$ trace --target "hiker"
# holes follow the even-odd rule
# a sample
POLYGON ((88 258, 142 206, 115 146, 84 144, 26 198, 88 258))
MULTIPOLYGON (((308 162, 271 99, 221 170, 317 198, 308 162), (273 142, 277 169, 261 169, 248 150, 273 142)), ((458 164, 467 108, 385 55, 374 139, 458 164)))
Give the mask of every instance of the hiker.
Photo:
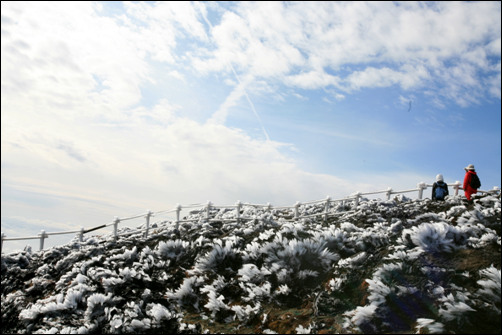
POLYGON ((439 200, 444 201, 446 196, 449 195, 448 186, 444 181, 443 176, 442 174, 438 174, 436 177, 436 182, 434 182, 432 189, 432 200, 439 200))
POLYGON ((478 189, 481 185, 473 164, 471 164, 464 168, 466 172, 464 179, 463 186, 463 190, 464 188, 465 195, 469 203, 472 203, 472 197, 471 199, 472 194, 476 194, 478 189))

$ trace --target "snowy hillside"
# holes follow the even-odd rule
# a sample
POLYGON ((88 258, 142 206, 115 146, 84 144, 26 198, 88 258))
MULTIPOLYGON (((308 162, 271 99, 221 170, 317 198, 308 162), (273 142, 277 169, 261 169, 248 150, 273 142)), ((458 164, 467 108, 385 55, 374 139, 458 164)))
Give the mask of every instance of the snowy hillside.
MULTIPOLYGON (((360 202, 357 209, 339 208, 340 214, 325 221, 323 217, 288 221, 280 210, 267 211, 243 205, 242 216, 257 216, 258 220, 236 223, 233 210, 213 210, 212 217, 219 219, 207 223, 205 213, 192 212, 189 216, 194 222, 181 224, 178 232, 172 222, 165 222, 153 228, 148 238, 139 233, 115 240, 111 235, 90 237, 82 243, 76 239, 70 244, 38 252, 24 252, 2 256, 2 333, 333 333, 337 332, 350 333, 501 333, 501 204, 500 195, 487 195, 476 199, 474 204, 466 208, 460 197, 453 197, 444 202, 413 200, 400 196, 388 201, 368 200, 360 202)), ((301 208, 306 213, 322 212, 322 206, 312 205, 301 208)))

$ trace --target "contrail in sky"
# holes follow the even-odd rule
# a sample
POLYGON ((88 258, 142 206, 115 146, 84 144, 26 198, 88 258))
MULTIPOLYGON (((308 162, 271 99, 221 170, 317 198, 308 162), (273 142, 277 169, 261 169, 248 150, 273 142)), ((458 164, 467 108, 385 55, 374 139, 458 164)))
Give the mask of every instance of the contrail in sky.
MULTIPOLYGON (((234 75, 238 83, 238 85, 231 93, 216 112, 212 116, 208 122, 224 123, 228 114, 228 109, 234 105, 244 94, 249 104, 261 127, 265 137, 267 141, 270 141, 270 138, 257 111, 246 90, 246 87, 253 77, 249 75, 244 82, 241 81, 233 66, 231 62, 227 62, 234 75)), ((213 27, 203 11, 199 10, 203 18, 210 28, 213 29, 213 27)), ((212 40, 211 36, 207 37, 212 40)))

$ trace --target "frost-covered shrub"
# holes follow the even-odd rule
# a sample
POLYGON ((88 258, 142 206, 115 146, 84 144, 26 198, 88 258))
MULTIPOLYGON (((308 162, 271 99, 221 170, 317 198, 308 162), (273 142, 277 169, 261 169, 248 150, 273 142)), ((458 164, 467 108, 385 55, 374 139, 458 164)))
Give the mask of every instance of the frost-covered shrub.
POLYGON ((459 229, 444 222, 434 222, 430 223, 423 223, 418 226, 413 227, 409 229, 404 229, 402 233, 402 238, 411 242, 425 251, 430 252, 451 252, 462 246, 461 242, 466 240, 466 234, 459 229))
POLYGON ((467 243, 469 247, 478 248, 482 248, 488 245, 493 243, 496 244, 501 245, 501 238, 494 232, 490 231, 490 229, 487 229, 487 230, 480 238, 472 236, 468 239, 467 243))
MULTIPOLYGON (((121 312, 121 317, 117 318, 112 317, 115 322, 109 322, 110 326, 114 325, 110 332, 119 333, 143 333, 148 330, 152 327, 152 320, 148 317, 146 317, 143 302, 137 303, 133 301, 128 301, 121 312)), ((114 309, 105 308, 106 317, 108 320, 113 313, 106 313, 106 312, 114 309)))
POLYGON ((242 256, 230 241, 227 241, 223 247, 219 244, 214 244, 212 250, 197 260, 194 268, 190 273, 197 274, 204 273, 208 271, 215 273, 220 273, 233 274, 240 268, 243 262, 242 256))
POLYGON ((160 256, 165 259, 170 259, 175 261, 179 261, 188 251, 190 244, 189 242, 177 239, 173 241, 171 240, 164 242, 163 241, 159 243, 156 249, 156 253, 160 256))
POLYGON ((258 315, 259 315, 262 310, 261 305, 258 301, 254 307, 250 306, 249 304, 244 306, 239 305, 235 305, 231 306, 231 310, 235 312, 235 316, 240 320, 238 321, 245 321, 249 320, 258 315))
POLYGON ((156 303, 151 303, 146 306, 146 312, 147 316, 151 318, 151 322, 152 328, 162 328, 162 333, 176 333, 178 326, 177 318, 182 315, 180 315, 171 311, 164 306, 160 304, 156 303), (171 329, 171 332, 168 332, 169 328, 171 329))
POLYGON ((244 293, 242 300, 247 302, 251 301, 258 302, 265 300, 271 299, 271 282, 265 281, 259 285, 252 283, 239 282, 239 285, 244 293))
POLYGON ((85 312, 85 319, 89 322, 93 321, 97 317, 104 313, 105 306, 112 296, 111 292, 106 295, 99 293, 95 293, 87 298, 87 308, 85 312))
POLYGON ((135 245, 131 250, 124 248, 123 247, 124 251, 121 255, 120 253, 108 258, 108 261, 114 262, 113 261, 121 263, 125 263, 129 264, 133 262, 138 259, 138 253, 137 248, 135 245))
POLYGON ((31 248, 27 248, 27 250, 25 251, 9 255, 2 255, 1 260, 1 269, 2 273, 15 266, 22 269, 26 268, 31 263, 32 259, 32 253, 31 248))
POLYGON ((46 299, 41 299, 39 300, 28 308, 23 310, 19 315, 20 320, 28 323, 36 319, 40 316, 48 316, 56 314, 66 310, 73 310, 77 309, 84 299, 85 295, 94 289, 87 284, 89 279, 85 276, 81 274, 77 274, 76 278, 71 282, 65 296, 63 293, 54 296, 50 296, 46 299))
POLYGON ((497 311, 500 316, 501 312, 501 270, 496 269, 493 265, 491 267, 486 269, 480 270, 480 274, 483 279, 476 281, 482 288, 478 290, 477 294, 488 304, 495 310, 497 311))
POLYGON ((373 304, 363 306, 358 306, 355 310, 349 311, 344 313, 344 316, 348 317, 343 325, 344 328, 349 329, 356 327, 360 331, 372 333, 376 333, 376 328, 372 322, 376 311, 379 305, 373 304))
MULTIPOLYGON (((265 259, 265 263, 270 271, 275 273, 280 284, 286 283, 293 279, 303 281, 309 277, 316 277, 320 274, 329 270, 332 264, 339 259, 338 255, 331 252, 327 249, 324 241, 318 241, 311 239, 300 240, 295 239, 289 240, 281 236, 277 236, 274 241, 266 244, 263 250, 266 250, 265 259)), ((315 282, 313 282, 305 281, 311 284, 315 282)))
POLYGON ((245 248, 242 253, 243 261, 244 262, 251 262, 258 265, 263 262, 264 255, 266 255, 269 248, 272 244, 268 243, 262 243, 264 242, 259 243, 255 241, 250 242, 252 243, 247 244, 245 248))
POLYGON ((36 319, 41 315, 49 314, 57 312, 63 309, 64 305, 52 301, 45 303, 38 302, 32 305, 30 308, 22 310, 19 315, 19 319, 24 322, 28 324, 30 321, 34 321, 36 319))
POLYGON ((455 295, 451 293, 445 296, 441 299, 442 303, 441 307, 438 312, 442 319, 448 322, 454 320, 458 322, 463 318, 466 317, 466 312, 474 312, 475 310, 469 304, 470 297, 466 294, 462 292, 457 291, 455 295))
POLYGON ((416 328, 416 333, 421 334, 440 334, 444 333, 444 325, 440 322, 438 322, 432 319, 426 318, 418 318, 416 323, 415 330, 416 328))
POLYGON ((361 250, 370 251, 388 244, 388 235, 387 230, 374 228, 380 226, 377 224, 373 227, 365 231, 357 233, 354 233, 350 239, 353 241, 356 248, 356 250, 361 250))
POLYGON ((216 279, 214 279, 212 283, 201 288, 200 291, 207 295, 207 303, 203 306, 210 311, 212 317, 220 321, 227 321, 231 319, 235 315, 231 308, 229 304, 231 303, 231 298, 224 295, 224 291, 228 291, 227 287, 228 288, 232 281, 228 281, 224 276, 218 275, 216 279))
POLYGON ((402 263, 390 263, 381 265, 373 274, 373 278, 365 280, 368 285, 368 292, 367 299, 368 303, 364 306, 359 306, 355 309, 344 314, 347 318, 344 327, 367 333, 375 333, 377 329, 383 332, 393 330, 393 331, 406 330, 407 324, 407 320, 412 320, 427 315, 426 298, 423 302, 422 292, 411 285, 406 278, 406 266, 402 263))
POLYGON ((264 278, 266 276, 270 275, 271 273, 268 269, 264 268, 260 269, 254 264, 244 264, 240 270, 239 268, 238 274, 240 283, 241 282, 248 282, 257 283, 261 282, 264 278))
POLYGON ((340 225, 340 228, 333 226, 331 226, 319 232, 314 232, 312 239, 320 242, 325 243, 325 247, 332 252, 337 252, 347 254, 354 252, 351 249, 353 244, 350 240, 350 233, 353 232, 358 231, 357 227, 351 223, 345 222, 340 225))
POLYGON ((198 287, 200 287, 203 282, 203 279, 196 276, 192 276, 184 279, 180 287, 174 291, 168 290, 166 294, 167 298, 170 299, 176 300, 176 303, 180 304, 184 306, 198 309, 199 303, 199 296, 198 287))
POLYGON ((231 309, 224 301, 225 297, 221 294, 219 295, 213 290, 212 290, 207 293, 208 297, 208 302, 203 306, 212 312, 211 313, 211 314, 213 318, 215 318, 217 313, 219 312, 223 313, 223 312, 231 310, 231 309))

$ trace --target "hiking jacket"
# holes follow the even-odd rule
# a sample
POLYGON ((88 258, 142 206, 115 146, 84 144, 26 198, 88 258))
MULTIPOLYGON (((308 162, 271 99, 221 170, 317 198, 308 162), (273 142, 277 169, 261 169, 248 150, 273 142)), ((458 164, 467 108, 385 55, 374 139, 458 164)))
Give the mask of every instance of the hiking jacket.
POLYGON ((441 199, 437 199, 436 196, 436 188, 440 187, 441 188, 445 189, 445 198, 448 194, 449 195, 448 187, 446 183, 444 182, 438 181, 440 182, 434 182, 432 189, 432 200, 444 200, 444 198, 441 199))
POLYGON ((477 193, 477 189, 472 188, 470 184, 471 184, 471 181, 472 175, 476 174, 476 172, 471 170, 470 170, 468 171, 467 171, 464 178, 463 187, 467 200, 471 201, 471 195, 477 193))

